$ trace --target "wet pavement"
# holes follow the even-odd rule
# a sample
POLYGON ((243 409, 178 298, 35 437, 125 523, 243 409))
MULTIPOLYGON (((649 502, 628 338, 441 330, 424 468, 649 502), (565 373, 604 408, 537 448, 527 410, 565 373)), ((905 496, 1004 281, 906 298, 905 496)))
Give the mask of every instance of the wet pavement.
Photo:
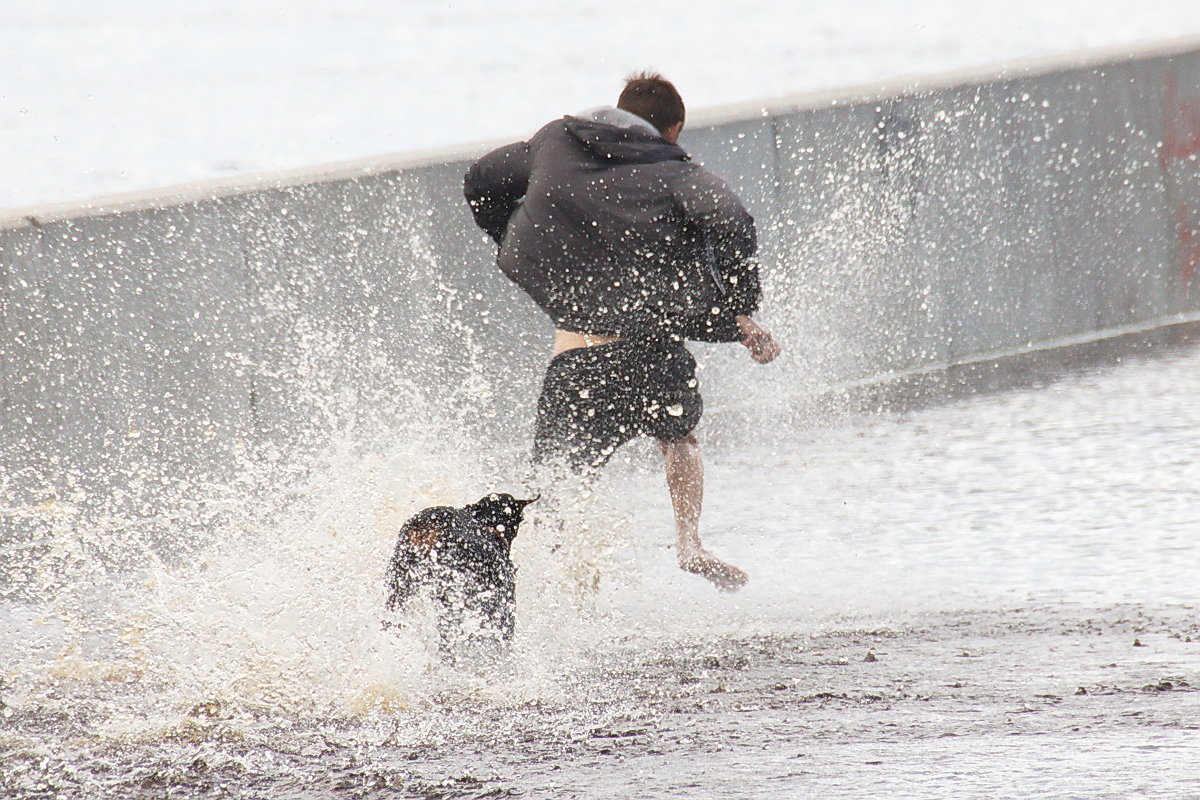
POLYGON ((577 797, 1200 798, 1200 568, 1195 553, 1200 503, 1200 349, 1079 372, 1045 387, 1009 391, 903 414, 856 417, 792 432, 786 440, 710 452, 706 541, 753 575, 745 591, 728 597, 673 568, 668 506, 649 448, 633 451, 583 504, 576 537, 560 541, 536 519, 518 538, 519 632, 512 658, 470 672, 442 666, 418 632, 397 636, 378 629, 382 571, 402 499, 475 493, 480 477, 450 461, 351 459, 315 480, 308 500, 286 514, 263 515, 176 563, 147 560, 135 574, 96 564, 114 527, 60 519, 45 530, 48 556, 24 580, 45 590, 11 595, 0 610, 0 794, 15 798, 378 798, 577 797))

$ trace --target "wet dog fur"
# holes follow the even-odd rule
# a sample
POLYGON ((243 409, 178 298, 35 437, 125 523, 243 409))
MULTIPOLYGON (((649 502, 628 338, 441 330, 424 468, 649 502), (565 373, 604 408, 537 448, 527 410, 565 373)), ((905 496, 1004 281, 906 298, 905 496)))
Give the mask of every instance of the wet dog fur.
POLYGON ((484 650, 493 652, 506 650, 515 629, 515 569, 510 556, 511 545, 522 522, 524 507, 534 500, 518 500, 509 494, 492 493, 462 508, 439 506, 424 509, 401 526, 388 572, 386 609, 392 612, 404 612, 418 594, 427 593, 435 605, 440 653, 449 662, 484 650))

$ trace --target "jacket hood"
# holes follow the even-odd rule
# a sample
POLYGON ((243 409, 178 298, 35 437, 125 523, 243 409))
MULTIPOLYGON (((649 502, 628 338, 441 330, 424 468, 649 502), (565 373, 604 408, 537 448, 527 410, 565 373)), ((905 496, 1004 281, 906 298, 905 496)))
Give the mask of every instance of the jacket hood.
POLYGON ((673 160, 687 160, 688 156, 682 148, 665 140, 649 122, 627 111, 611 107, 602 107, 581 112, 577 115, 564 117, 564 124, 568 133, 581 142, 585 149, 604 160, 625 164, 647 164, 673 160))

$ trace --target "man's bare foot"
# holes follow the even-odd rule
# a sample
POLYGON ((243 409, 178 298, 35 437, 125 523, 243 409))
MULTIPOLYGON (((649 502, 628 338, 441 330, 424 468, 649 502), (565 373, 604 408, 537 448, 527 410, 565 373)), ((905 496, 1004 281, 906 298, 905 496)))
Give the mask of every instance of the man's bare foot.
POLYGON ((679 559, 680 568, 684 571, 704 577, 714 584, 718 589, 724 592, 736 592, 748 582, 748 575, 742 570, 717 558, 703 549, 699 549, 685 553, 681 553, 679 559))

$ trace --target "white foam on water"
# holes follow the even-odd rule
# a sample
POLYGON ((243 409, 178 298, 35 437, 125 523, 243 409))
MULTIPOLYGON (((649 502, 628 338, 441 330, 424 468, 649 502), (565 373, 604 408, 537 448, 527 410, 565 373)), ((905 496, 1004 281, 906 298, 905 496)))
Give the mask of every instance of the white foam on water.
MULTIPOLYGON (((861 583, 851 580, 851 568, 831 569, 829 562, 847 558, 838 542, 824 542, 825 576, 797 581, 780 542, 763 553, 727 545, 761 575, 743 594, 725 595, 673 566, 668 499, 660 478, 648 481, 641 465, 563 499, 552 515, 532 513, 513 547, 519 571, 518 632, 511 663, 497 665, 505 680, 441 664, 429 629, 383 629, 384 573, 400 524, 421 507, 443 504, 462 505, 493 489, 521 492, 521 487, 479 473, 478 463, 445 439, 407 439, 386 455, 344 455, 288 489, 288 507, 265 516, 257 506, 278 504, 278 498, 247 495, 243 526, 237 514, 180 562, 150 557, 135 571, 109 571, 99 561, 48 559, 58 590, 44 602, 8 609, 7 703, 14 708, 60 708, 80 701, 98 703, 107 710, 98 735, 111 738, 175 736, 204 717, 264 714, 326 717, 403 714, 464 693, 490 706, 558 697, 564 677, 614 642, 660 646, 701 636, 816 628, 846 616, 861 583), (630 510, 639 505, 652 510, 653 521, 630 510)), ((52 534, 68 549, 87 539, 102 553, 105 529, 57 527, 52 534)))

